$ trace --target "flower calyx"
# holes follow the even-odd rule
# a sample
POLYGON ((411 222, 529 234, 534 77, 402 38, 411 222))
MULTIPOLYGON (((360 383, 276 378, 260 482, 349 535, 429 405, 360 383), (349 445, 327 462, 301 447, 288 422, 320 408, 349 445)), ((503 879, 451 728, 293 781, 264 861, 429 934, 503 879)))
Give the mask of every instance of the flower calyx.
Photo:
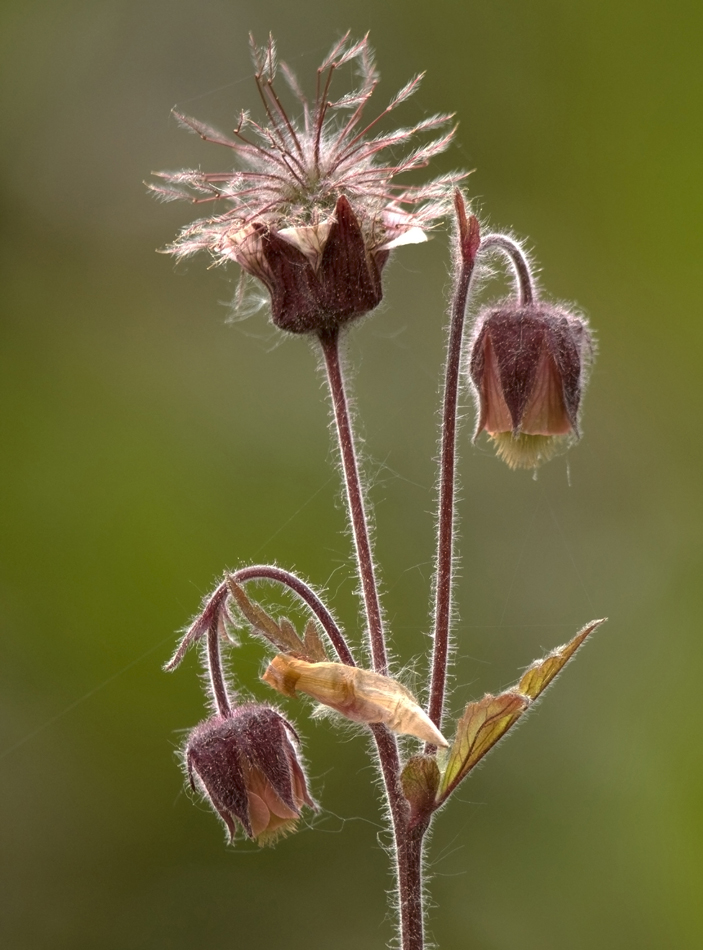
POLYGON ((246 270, 263 282, 270 294, 272 321, 281 329, 298 334, 331 330, 373 310, 382 300, 381 272, 390 252, 383 248, 370 248, 366 246, 360 223, 347 197, 343 195, 337 199, 334 216, 322 224, 310 227, 289 227, 279 231, 256 222, 247 231, 225 236, 232 257, 246 270))

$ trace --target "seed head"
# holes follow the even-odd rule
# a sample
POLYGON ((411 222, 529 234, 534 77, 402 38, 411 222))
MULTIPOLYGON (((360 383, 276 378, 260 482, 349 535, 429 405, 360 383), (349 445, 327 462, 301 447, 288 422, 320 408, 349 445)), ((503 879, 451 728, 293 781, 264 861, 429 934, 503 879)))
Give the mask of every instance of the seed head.
POLYGON ((197 726, 190 735, 185 750, 186 767, 192 787, 198 785, 224 823, 233 842, 238 822, 247 835, 261 844, 271 844, 280 836, 294 830, 303 805, 316 807, 307 789, 306 779, 297 751, 297 736, 292 726, 273 708, 259 704, 248 704, 233 708, 231 717, 214 716, 197 726))
POLYGON ((233 260, 246 272, 261 281, 270 293, 273 322, 279 327, 297 333, 330 330, 375 308, 382 299, 381 273, 393 247, 427 240, 427 232, 448 211, 450 187, 466 176, 462 173, 449 174, 423 185, 401 185, 394 181, 399 174, 426 166, 431 158, 446 149, 455 134, 453 128, 401 158, 384 159, 389 149, 395 153, 417 135, 444 127, 452 117, 445 114, 434 115, 413 126, 371 136, 378 122, 416 91, 422 77, 414 77, 371 123, 362 122, 363 112, 379 80, 368 38, 353 43, 347 34, 332 50, 318 70, 315 98, 309 102, 292 71, 283 63, 280 69, 301 110, 301 117, 289 118, 273 85, 278 67, 274 40, 261 49, 251 42, 256 81, 267 119, 264 125, 242 112, 231 139, 194 119, 176 113, 178 121, 208 141, 229 148, 240 167, 215 174, 194 170, 156 173, 167 185, 150 185, 164 199, 188 198, 196 204, 211 203, 227 209, 187 226, 168 250, 179 258, 206 249, 218 263, 233 260), (360 78, 359 87, 334 101, 329 99, 333 76, 344 64, 355 62, 360 78))
POLYGON ((521 305, 510 302, 486 310, 478 316, 470 362, 470 374, 478 406, 478 417, 474 440, 484 429, 496 443, 498 454, 513 468, 535 468, 553 456, 565 441, 578 439, 581 398, 593 352, 593 344, 585 320, 563 309, 540 301, 521 305))

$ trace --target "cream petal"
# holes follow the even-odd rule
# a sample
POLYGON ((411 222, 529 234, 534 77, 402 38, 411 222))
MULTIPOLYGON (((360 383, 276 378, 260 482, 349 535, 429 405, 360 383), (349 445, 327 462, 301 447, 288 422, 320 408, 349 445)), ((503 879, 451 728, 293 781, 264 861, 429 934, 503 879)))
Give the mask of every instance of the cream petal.
POLYGON ((302 252, 309 259, 313 269, 317 269, 334 220, 331 218, 321 223, 313 226, 284 228, 276 232, 279 236, 302 252))
POLYGON ((409 228, 397 236, 379 246, 376 250, 390 250, 396 247, 409 244, 417 244, 426 242, 429 240, 425 231, 417 225, 409 228))

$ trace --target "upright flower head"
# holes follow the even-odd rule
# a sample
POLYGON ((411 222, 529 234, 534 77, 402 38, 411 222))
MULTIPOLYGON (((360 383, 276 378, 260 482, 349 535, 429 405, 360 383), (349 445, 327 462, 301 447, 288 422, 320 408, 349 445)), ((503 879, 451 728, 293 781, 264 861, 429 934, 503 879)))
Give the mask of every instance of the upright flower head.
POLYGON ((398 174, 423 167, 452 141, 453 128, 401 158, 383 159, 390 149, 395 153, 418 134, 444 127, 452 116, 441 114, 432 116, 413 126, 370 136, 378 122, 416 91, 422 76, 414 77, 370 124, 362 122, 363 112, 379 80, 367 38, 352 43, 347 34, 332 50, 318 70, 315 97, 310 103, 291 70, 283 63, 280 69, 302 112, 301 118, 289 117, 273 85, 277 70, 276 48, 272 39, 261 49, 252 42, 255 79, 266 112, 267 124, 260 124, 243 111, 231 139, 190 117, 176 114, 179 121, 208 141, 230 148, 240 167, 215 174, 192 170, 157 173, 167 184, 149 186, 165 199, 188 198, 195 203, 213 203, 227 210, 197 221, 183 230, 169 250, 179 258, 207 249, 218 262, 233 260, 265 285, 270 295, 273 321, 278 327, 297 333, 328 331, 375 308, 382 299, 381 272, 393 247, 426 240, 426 230, 447 212, 449 186, 465 176, 452 173, 417 187, 395 183, 398 174), (334 73, 350 61, 357 64, 360 86, 333 102, 329 97, 334 73))
POLYGON ((225 824, 233 841, 238 823, 247 835, 262 844, 269 844, 294 829, 303 805, 315 806, 308 792, 305 775, 297 753, 297 736, 291 725, 273 708, 260 704, 248 704, 234 708, 228 717, 216 715, 197 726, 190 735, 185 750, 186 767, 192 786, 197 783, 225 824))

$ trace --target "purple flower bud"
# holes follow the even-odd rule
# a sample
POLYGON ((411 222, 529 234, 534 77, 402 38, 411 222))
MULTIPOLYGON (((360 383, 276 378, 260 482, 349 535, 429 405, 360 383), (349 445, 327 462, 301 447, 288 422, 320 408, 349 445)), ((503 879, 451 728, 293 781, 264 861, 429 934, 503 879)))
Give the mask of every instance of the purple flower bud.
POLYGON ((234 708, 230 717, 214 716, 200 724, 190 734, 185 751, 185 761, 192 788, 198 786, 222 819, 233 842, 239 822, 246 835, 262 844, 271 844, 280 836, 294 830, 303 805, 316 807, 308 792, 306 779, 297 751, 298 738, 293 728, 274 708, 259 704, 247 704, 234 708))
POLYGON ((535 468, 552 457, 565 441, 578 439, 580 403, 588 369, 593 355, 592 339, 584 320, 558 307, 538 301, 534 303, 519 305, 510 301, 486 310, 477 318, 469 368, 478 408, 478 417, 474 440, 484 429, 496 444, 498 454, 511 468, 535 468))

